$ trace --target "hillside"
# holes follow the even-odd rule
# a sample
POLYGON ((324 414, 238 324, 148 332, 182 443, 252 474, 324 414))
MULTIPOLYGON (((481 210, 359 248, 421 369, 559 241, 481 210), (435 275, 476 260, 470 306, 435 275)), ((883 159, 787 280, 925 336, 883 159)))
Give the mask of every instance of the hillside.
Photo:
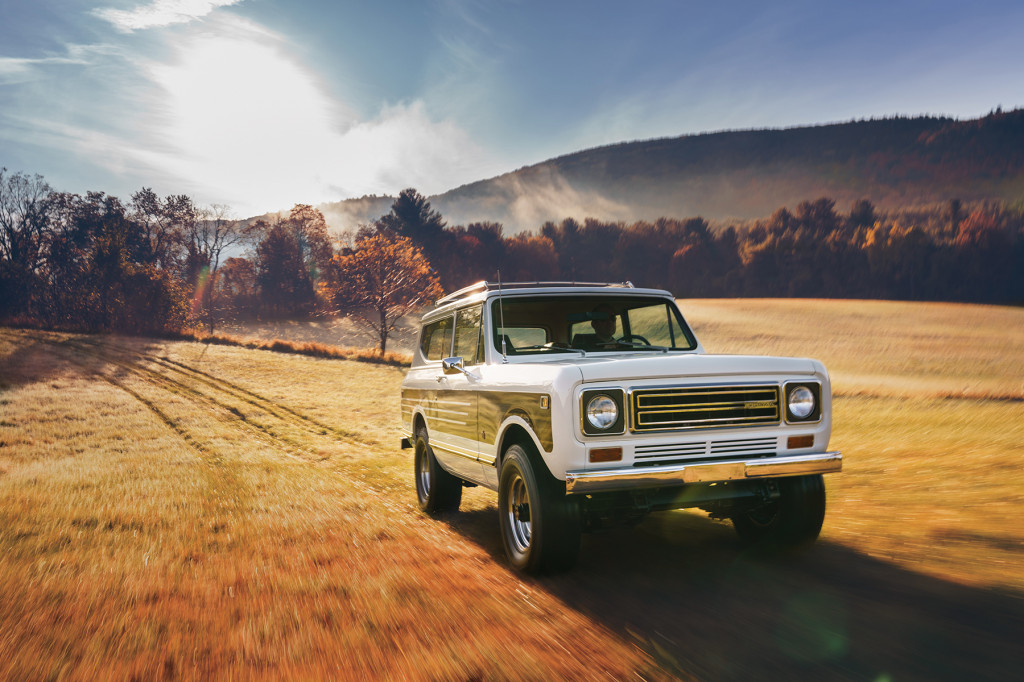
MULTIPOLYGON (((935 117, 897 118, 784 129, 720 132, 617 144, 566 155, 430 197, 431 204, 452 224, 492 221, 502 222, 508 234, 567 217, 630 221, 700 215, 712 221, 765 217, 781 206, 793 206, 802 200, 828 196, 844 209, 855 199, 867 198, 882 210, 943 203, 951 199, 1015 201, 1024 190, 1024 109, 964 121, 935 117)), ((335 227, 347 227, 376 218, 387 210, 386 198, 371 197, 320 206, 335 227)))

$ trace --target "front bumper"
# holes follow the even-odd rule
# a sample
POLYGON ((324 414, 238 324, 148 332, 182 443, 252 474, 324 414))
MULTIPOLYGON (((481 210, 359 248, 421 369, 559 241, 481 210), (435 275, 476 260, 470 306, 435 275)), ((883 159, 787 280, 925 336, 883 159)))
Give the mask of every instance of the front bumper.
POLYGON ((590 471, 566 471, 566 494, 586 494, 600 492, 662 487, 696 483, 728 481, 841 472, 842 466, 842 454, 836 451, 822 453, 742 460, 735 460, 653 467, 635 467, 590 471))

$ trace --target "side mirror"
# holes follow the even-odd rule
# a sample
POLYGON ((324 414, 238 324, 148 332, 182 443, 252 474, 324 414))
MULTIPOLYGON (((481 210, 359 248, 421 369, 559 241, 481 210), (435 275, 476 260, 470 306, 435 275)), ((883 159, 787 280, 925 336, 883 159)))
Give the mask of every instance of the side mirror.
POLYGON ((462 357, 450 357, 442 360, 442 367, 443 373, 447 375, 463 373, 464 374, 468 374, 467 370, 464 369, 464 362, 462 357))

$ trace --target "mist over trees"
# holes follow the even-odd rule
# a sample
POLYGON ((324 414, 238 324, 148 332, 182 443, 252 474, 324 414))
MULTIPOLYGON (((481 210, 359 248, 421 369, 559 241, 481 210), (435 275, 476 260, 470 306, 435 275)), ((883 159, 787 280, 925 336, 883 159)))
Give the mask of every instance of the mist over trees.
POLYGON ((431 262, 449 291, 481 279, 494 279, 499 268, 504 280, 630 281, 639 286, 666 288, 681 297, 818 297, 1024 303, 1024 208, 991 202, 966 205, 956 199, 943 206, 904 212, 882 212, 865 199, 854 201, 847 214, 837 210, 833 199, 821 198, 799 203, 794 209, 780 208, 767 218, 713 228, 704 218, 664 219, 631 223, 568 219, 543 224, 538 231, 503 238, 499 224, 446 227, 431 262))
MULTIPOLYGON (((843 212, 864 196, 882 211, 897 211, 913 206, 939 206, 956 197, 969 204, 987 200, 1019 202, 1024 184, 1024 108, 1011 111, 996 109, 984 117, 966 120, 929 116, 897 116, 788 128, 721 131, 618 143, 570 153, 428 197, 449 225, 466 225, 482 218, 502 223, 507 235, 538 228, 546 221, 560 222, 566 216, 628 222, 700 215, 708 219, 745 221, 765 218, 781 206, 794 207, 807 198, 830 197, 843 212)), ((354 228, 387 212, 394 198, 372 196, 321 205, 331 224, 354 228)))
POLYGON ((565 219, 507 237, 496 221, 451 225, 414 189, 404 190, 384 215, 353 233, 332 236, 320 210, 300 203, 287 214, 246 222, 229 219, 226 206, 199 207, 183 194, 161 198, 145 187, 125 202, 100 192, 73 194, 53 190, 42 177, 0 171, 0 319, 9 323, 81 330, 163 334, 202 326, 212 333, 219 321, 241 317, 307 318, 316 315, 348 315, 371 330, 383 352, 396 319, 446 292, 482 279, 512 281, 632 281, 638 286, 665 288, 682 297, 822 297, 1024 303, 1024 204, 951 201, 928 208, 885 212, 866 199, 855 200, 845 212, 826 196, 778 209, 766 218, 717 226, 700 217, 629 222, 565 219))

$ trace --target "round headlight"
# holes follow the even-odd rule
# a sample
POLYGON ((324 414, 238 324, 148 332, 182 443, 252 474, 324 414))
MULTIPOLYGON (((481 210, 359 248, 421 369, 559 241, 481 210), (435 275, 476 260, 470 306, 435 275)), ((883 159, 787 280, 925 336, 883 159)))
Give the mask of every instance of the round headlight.
POLYGON ((788 408, 791 415, 797 419, 803 419, 812 414, 815 408, 815 398, 813 392, 805 386, 798 386, 791 389, 788 394, 788 408))
POLYGON ((596 428, 603 430, 609 428, 616 423, 618 416, 618 407, 614 400, 606 395, 597 395, 590 400, 586 408, 586 417, 590 424, 596 428))

